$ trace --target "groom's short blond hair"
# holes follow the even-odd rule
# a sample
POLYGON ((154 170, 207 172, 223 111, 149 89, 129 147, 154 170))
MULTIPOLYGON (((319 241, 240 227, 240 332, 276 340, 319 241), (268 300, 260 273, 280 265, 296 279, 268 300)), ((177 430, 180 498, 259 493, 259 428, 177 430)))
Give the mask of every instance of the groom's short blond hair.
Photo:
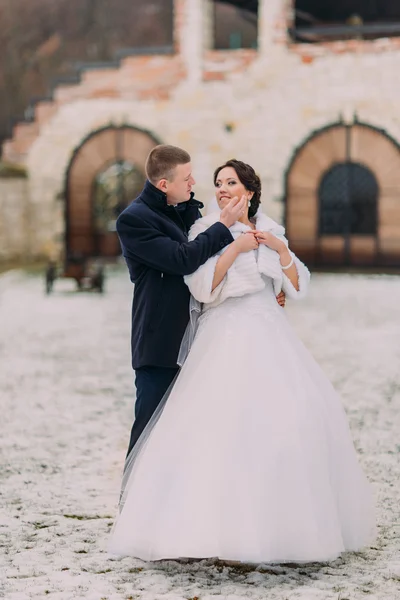
POLYGON ((170 145, 158 145, 152 149, 147 159, 145 168, 147 177, 150 182, 155 185, 162 179, 167 179, 168 181, 172 181, 174 176, 174 171, 177 166, 181 164, 188 164, 191 160, 190 155, 184 150, 178 147, 170 145))

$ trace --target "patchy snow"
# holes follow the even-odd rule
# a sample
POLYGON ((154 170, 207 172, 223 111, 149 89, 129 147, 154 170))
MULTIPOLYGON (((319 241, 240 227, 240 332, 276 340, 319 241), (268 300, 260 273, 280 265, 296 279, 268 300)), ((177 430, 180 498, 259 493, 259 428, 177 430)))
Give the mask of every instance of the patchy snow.
POLYGON ((145 563, 133 559, 111 560, 105 549, 118 498, 120 478, 133 412, 133 374, 130 369, 129 342, 131 290, 125 268, 110 271, 105 296, 94 293, 75 293, 71 280, 56 281, 54 294, 46 298, 42 278, 20 272, 10 272, 0 277, 0 398, 1 417, 0 502, 0 595, 8 600, 43 599, 129 600, 238 599, 305 600, 355 600, 367 598, 390 600, 400 598, 400 560, 398 531, 400 450, 400 277, 382 276, 315 275, 309 300, 288 306, 289 315, 298 332, 342 394, 361 461, 375 489, 378 503, 379 536, 373 547, 362 552, 345 555, 333 563, 296 566, 232 565, 211 561, 145 563))

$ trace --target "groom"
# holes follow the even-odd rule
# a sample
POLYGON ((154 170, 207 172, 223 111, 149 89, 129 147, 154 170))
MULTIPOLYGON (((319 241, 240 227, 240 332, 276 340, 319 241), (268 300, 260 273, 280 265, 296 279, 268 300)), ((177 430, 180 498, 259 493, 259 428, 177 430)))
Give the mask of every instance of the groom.
POLYGON ((201 215, 199 208, 203 208, 203 204, 195 200, 192 187, 195 183, 192 173, 191 158, 187 152, 175 146, 161 145, 151 150, 146 163, 147 181, 140 195, 122 212, 117 221, 117 230, 131 279, 135 285, 132 309, 132 366, 135 371, 136 399, 135 408, 135 419, 131 432, 128 455, 134 446, 178 371, 177 359, 180 346, 189 318, 189 307, 190 293, 184 281, 183 276, 194 272, 211 257, 233 241, 229 228, 241 217, 245 206, 244 201, 234 198, 221 213, 220 220, 191 242, 188 242, 188 230, 201 215))

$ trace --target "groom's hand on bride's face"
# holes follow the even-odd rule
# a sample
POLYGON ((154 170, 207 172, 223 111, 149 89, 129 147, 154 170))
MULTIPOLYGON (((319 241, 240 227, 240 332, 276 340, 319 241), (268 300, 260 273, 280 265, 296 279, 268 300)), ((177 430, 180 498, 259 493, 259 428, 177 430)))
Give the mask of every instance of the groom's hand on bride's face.
POLYGON ((246 201, 246 197, 243 195, 240 199, 236 196, 232 198, 228 204, 222 209, 220 216, 220 222, 224 224, 228 228, 232 226, 236 221, 242 217, 245 211, 246 201))
POLYGON ((285 307, 286 299, 285 293, 282 291, 281 291, 276 298, 278 303, 281 307, 285 307))

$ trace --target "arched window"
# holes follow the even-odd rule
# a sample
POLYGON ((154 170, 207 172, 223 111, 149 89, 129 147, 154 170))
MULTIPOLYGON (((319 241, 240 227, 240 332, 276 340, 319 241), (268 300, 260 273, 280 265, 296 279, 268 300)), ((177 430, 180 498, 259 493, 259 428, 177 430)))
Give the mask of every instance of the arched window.
POLYGON ((351 125, 334 123, 314 132, 296 149, 287 169, 285 185, 285 221, 287 236, 293 250, 310 265, 367 265, 400 264, 400 144, 383 130, 367 124, 356 121, 351 125))
POLYGON ((103 170, 96 176, 94 184, 93 210, 94 224, 97 233, 107 233, 116 230, 116 220, 120 213, 134 198, 138 196, 144 185, 146 179, 143 168, 126 161, 120 160, 103 170))
POLYGON ((376 178, 369 168, 360 164, 351 161, 342 163, 336 164, 327 171, 322 178, 319 188, 318 195, 320 208, 319 213, 319 235, 341 235, 345 234, 368 235, 375 235, 377 231, 377 208, 379 188, 376 178))
POLYGON ((120 252, 120 245, 115 230, 116 219, 125 206, 137 197, 145 181, 145 163, 149 152, 159 141, 152 134, 129 125, 116 126, 110 125, 90 133, 75 150, 67 170, 65 196, 66 200, 65 215, 66 221, 65 244, 65 252, 67 256, 77 255, 85 257, 101 256, 106 257, 117 256, 120 252))

